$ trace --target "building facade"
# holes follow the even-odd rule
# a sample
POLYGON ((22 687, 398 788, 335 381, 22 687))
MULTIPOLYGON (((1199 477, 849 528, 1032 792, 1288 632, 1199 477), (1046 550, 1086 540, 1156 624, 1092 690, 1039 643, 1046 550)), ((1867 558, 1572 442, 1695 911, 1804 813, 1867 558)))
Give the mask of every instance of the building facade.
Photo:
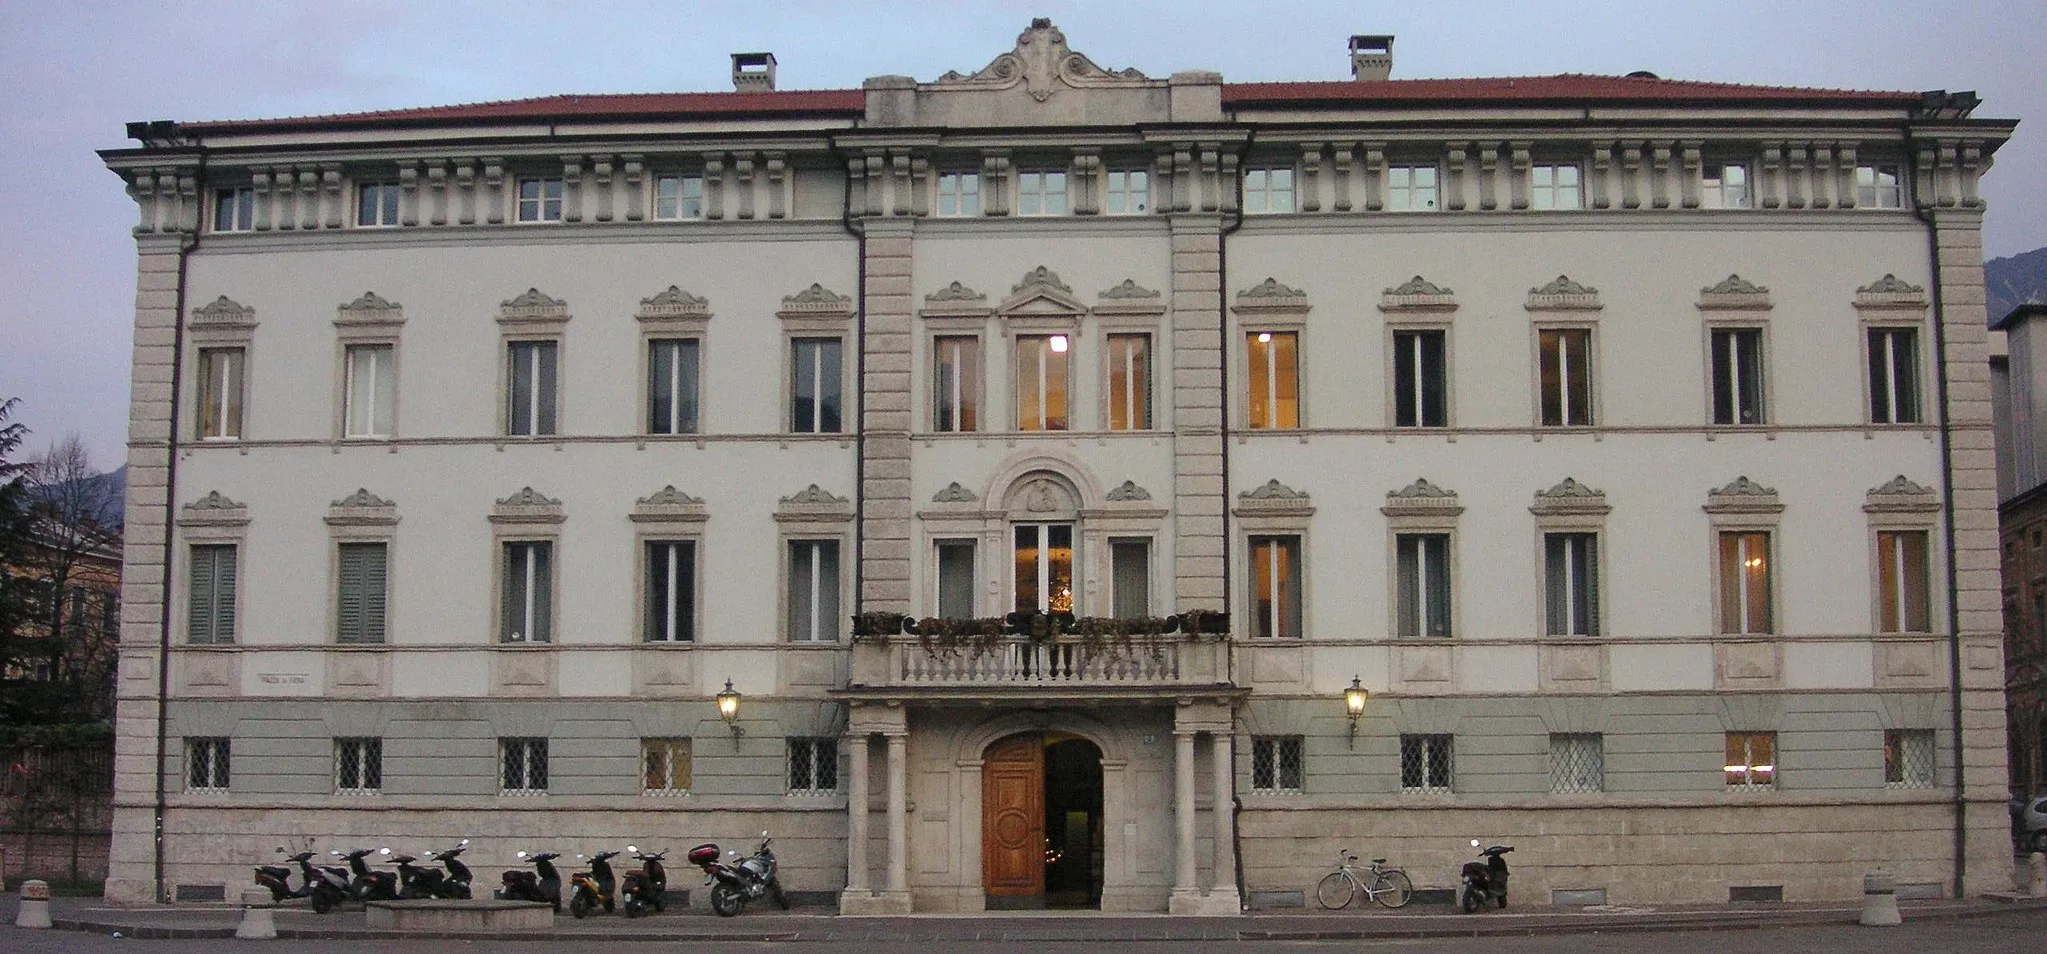
POLYGON ((2040 407, 2047 399, 2042 363, 2047 357, 2038 341, 2047 305, 2024 302, 1992 323, 1991 372, 1998 453, 1998 492, 2004 599, 2006 682, 2012 796, 2024 798, 2047 790, 2047 544, 2047 477, 2043 477, 2042 436, 2047 420, 2040 407))
POLYGON ((140 146, 104 153, 141 209, 117 836, 109 895, 131 899, 235 883, 279 842, 422 844, 472 837, 478 865, 511 864, 513 851, 777 838, 787 886, 865 913, 1050 905, 1216 914, 1302 896, 1339 846, 1394 858, 1422 884, 1449 884, 1473 837, 1516 844, 1521 896, 1668 902, 1849 897, 1877 864, 1932 892, 2005 884, 2003 687, 1985 336, 1981 292, 1978 180, 2013 124, 1972 118, 1974 96, 1779 89, 1618 77, 1390 80, 1391 37, 1353 38, 1351 81, 1263 84, 1102 69, 1039 20, 982 70, 927 81, 880 75, 849 91, 776 91, 772 56, 736 56, 732 93, 574 97, 292 120, 133 124, 140 146))

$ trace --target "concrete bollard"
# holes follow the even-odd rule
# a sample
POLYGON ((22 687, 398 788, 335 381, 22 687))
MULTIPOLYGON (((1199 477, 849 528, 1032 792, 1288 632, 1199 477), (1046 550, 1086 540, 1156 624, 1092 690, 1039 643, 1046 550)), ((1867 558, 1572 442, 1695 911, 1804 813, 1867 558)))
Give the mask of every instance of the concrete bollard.
POLYGON ((1864 902, 1859 923, 1866 926, 1898 926, 1902 920, 1897 904, 1894 876, 1888 872, 1875 871, 1864 874, 1864 902))
POLYGON ((2032 852, 2029 857, 2028 862, 2030 870, 2029 894, 2035 898, 2047 898, 2047 855, 2040 852, 2032 852))
POLYGON ((269 889, 259 886, 242 888, 241 901, 243 912, 242 919, 236 930, 235 937, 247 939, 273 939, 277 937, 272 898, 269 889))
POLYGON ((50 888, 46 881, 38 880, 28 880, 22 882, 16 922, 16 927, 48 929, 52 927, 49 909, 50 888))

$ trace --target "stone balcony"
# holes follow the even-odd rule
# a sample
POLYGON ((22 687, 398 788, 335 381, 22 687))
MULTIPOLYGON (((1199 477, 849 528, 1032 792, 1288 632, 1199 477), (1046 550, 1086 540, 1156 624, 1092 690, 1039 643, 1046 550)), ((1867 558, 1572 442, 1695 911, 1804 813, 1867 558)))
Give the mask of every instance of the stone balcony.
POLYGON ((935 646, 914 636, 869 637, 853 645, 850 686, 843 693, 857 697, 985 699, 1016 696, 1045 699, 1163 698, 1233 691, 1228 640, 1217 636, 1165 636, 1122 643, 1069 635, 1035 639, 1025 636, 1004 636, 964 645, 935 646))

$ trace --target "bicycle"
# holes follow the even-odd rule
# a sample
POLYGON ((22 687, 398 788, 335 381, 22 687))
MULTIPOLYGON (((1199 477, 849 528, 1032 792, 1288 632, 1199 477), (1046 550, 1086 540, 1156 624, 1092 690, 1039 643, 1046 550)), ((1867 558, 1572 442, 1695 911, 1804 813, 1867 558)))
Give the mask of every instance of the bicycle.
POLYGON ((1355 866, 1359 858, 1340 848, 1338 869, 1322 878, 1316 889, 1317 902, 1326 910, 1339 910, 1348 906, 1360 890, 1370 899, 1389 909, 1402 907, 1411 899, 1413 888, 1411 881, 1402 869, 1384 867, 1386 859, 1373 859, 1367 869, 1361 871, 1355 866))

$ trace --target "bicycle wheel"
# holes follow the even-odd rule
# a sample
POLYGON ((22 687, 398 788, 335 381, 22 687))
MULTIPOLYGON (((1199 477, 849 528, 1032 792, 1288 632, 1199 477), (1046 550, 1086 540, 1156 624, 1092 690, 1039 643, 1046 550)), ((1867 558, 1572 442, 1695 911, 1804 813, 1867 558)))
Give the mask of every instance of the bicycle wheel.
POLYGON ((1316 891, 1317 902, 1324 908, 1330 910, 1339 910, 1348 906, 1353 899, 1357 885, 1344 871, 1336 871, 1325 876, 1318 884, 1316 891))
POLYGON ((1378 903, 1387 908, 1399 908, 1407 904, 1411 899, 1413 887, 1409 878, 1402 870, 1388 870, 1381 873, 1372 887, 1372 896, 1378 903))

